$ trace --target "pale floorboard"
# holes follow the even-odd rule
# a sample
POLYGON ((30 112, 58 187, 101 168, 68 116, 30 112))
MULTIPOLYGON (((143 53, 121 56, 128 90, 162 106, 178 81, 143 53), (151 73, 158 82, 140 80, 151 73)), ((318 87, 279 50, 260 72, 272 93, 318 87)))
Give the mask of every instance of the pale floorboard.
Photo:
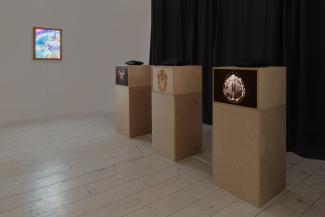
POLYGON ((325 162, 321 161, 304 159, 292 153, 287 153, 287 190, 261 208, 254 207, 219 188, 213 184, 211 170, 211 127, 204 125, 204 148, 205 152, 195 157, 174 163, 158 155, 151 149, 151 136, 146 136, 135 139, 128 139, 116 133, 112 115, 98 115, 96 116, 68 116, 12 125, 0 128, 0 217, 75 217, 82 216, 95 217, 99 216, 108 217, 120 216, 135 217, 163 217, 167 216, 176 217, 285 217, 325 217, 325 162))

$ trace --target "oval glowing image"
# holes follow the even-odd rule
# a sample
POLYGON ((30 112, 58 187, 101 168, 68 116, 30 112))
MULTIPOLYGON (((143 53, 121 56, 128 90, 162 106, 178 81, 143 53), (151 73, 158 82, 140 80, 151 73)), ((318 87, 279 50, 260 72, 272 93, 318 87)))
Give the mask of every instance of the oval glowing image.
POLYGON ((226 77, 223 88, 223 93, 225 97, 229 102, 237 104, 242 102, 244 100, 246 93, 246 91, 243 79, 237 74, 235 73, 231 73, 226 77))
POLYGON ((157 74, 158 78, 158 87, 161 92, 165 92, 167 91, 167 87, 168 77, 164 70, 162 69, 158 75, 157 74))

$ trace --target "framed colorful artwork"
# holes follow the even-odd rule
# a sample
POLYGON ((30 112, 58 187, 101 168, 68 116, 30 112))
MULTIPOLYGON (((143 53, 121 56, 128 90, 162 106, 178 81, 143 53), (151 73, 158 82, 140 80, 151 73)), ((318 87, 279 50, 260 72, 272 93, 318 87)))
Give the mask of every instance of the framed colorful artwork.
POLYGON ((33 59, 36 60, 62 60, 62 29, 47 28, 39 27, 34 27, 33 30, 33 59))

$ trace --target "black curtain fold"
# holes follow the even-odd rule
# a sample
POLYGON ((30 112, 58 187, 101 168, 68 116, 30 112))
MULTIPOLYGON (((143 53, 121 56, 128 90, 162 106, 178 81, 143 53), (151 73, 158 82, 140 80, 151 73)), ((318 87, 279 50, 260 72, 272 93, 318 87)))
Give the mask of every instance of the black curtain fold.
POLYGON ((271 65, 286 65, 288 70, 287 79, 287 142, 289 151, 293 151, 305 157, 325 159, 325 145, 321 136, 325 119, 323 109, 325 96, 324 59, 324 23, 325 3, 319 0, 189 0, 152 0, 152 26, 150 63, 157 66, 167 59, 179 59, 194 64, 201 64, 203 68, 203 123, 212 124, 212 67, 219 66, 232 65, 240 60, 251 59, 257 59, 264 60, 271 65))
POLYGON ((285 18, 285 29, 286 41, 285 46, 286 56, 286 64, 288 68, 287 103, 287 117, 288 121, 287 138, 288 150, 293 151, 305 157, 321 159, 325 159, 325 145, 321 136, 324 129, 324 121, 325 121, 323 109, 325 96, 324 56, 325 52, 323 44, 325 39, 324 36, 324 26, 325 22, 324 9, 324 1, 291 0, 285 2, 285 10, 286 14, 285 18))

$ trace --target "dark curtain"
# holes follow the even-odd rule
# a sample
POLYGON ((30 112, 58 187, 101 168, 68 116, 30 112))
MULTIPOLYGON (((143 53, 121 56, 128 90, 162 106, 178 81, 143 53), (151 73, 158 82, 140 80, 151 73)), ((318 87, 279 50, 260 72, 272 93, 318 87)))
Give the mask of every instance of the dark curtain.
POLYGON ((231 65, 243 59, 264 59, 273 65, 283 65, 283 52, 282 48, 283 40, 282 15, 282 0, 276 0, 270 1, 262 0, 170 0, 152 0, 152 25, 151 48, 150 63, 156 65, 162 64, 165 59, 179 59, 194 64, 199 64, 203 66, 203 123, 212 124, 212 67, 226 65, 231 65))
POLYGON ((321 135, 325 128, 324 122, 325 78, 325 49, 324 45, 325 37, 324 33, 325 23, 325 12, 324 1, 320 0, 315 0, 311 1, 305 0, 291 0, 285 2, 285 29, 286 41, 285 45, 286 57, 286 64, 288 68, 287 103, 287 120, 288 124, 287 131, 287 140, 288 150, 309 158, 325 159, 325 143, 321 135))
POLYGON ((212 124, 212 67, 231 65, 245 59, 257 59, 264 60, 273 66, 286 65, 288 69, 287 102, 287 142, 289 151, 293 151, 305 157, 325 159, 325 143, 321 141, 321 131, 325 122, 323 108, 325 98, 324 59, 325 54, 324 49, 324 3, 320 0, 152 0, 152 26, 150 64, 158 65, 167 59, 179 59, 190 63, 203 65, 203 123, 212 124))
POLYGON ((217 1, 211 1, 185 0, 152 0, 152 25, 151 42, 150 63, 156 65, 162 64, 165 59, 177 59, 188 62, 191 64, 199 64, 203 66, 204 75, 203 76, 203 117, 203 122, 211 124, 212 104, 212 71, 214 52, 213 46, 216 34, 217 6, 217 1))

